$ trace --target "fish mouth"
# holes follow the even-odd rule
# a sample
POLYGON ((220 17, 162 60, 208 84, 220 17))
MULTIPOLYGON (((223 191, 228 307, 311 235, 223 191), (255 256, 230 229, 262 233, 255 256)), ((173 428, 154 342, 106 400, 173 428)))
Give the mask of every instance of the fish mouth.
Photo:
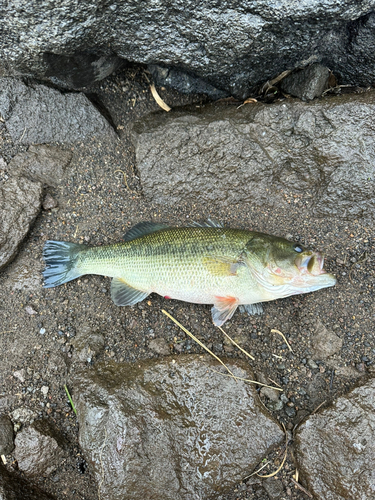
POLYGON ((295 263, 297 267, 301 274, 308 274, 314 276, 319 276, 323 274, 327 274, 323 267, 324 265, 324 256, 319 252, 306 252, 298 258, 297 258, 295 263))
POLYGON ((334 286, 336 283, 336 278, 332 275, 327 273, 324 269, 324 256, 319 252, 308 251, 296 259, 295 263, 299 273, 299 277, 295 279, 296 283, 304 284, 305 286, 315 288, 316 285, 318 288, 334 286))

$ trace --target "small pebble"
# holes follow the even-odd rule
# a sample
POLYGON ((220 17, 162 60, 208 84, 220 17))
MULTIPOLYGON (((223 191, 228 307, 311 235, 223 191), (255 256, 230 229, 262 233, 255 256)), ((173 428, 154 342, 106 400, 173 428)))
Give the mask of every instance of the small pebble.
POLYGON ((49 389, 49 387, 47 386, 42 386, 41 389, 41 391, 45 398, 47 396, 49 389))
POLYGON ((317 369, 318 367, 318 366, 315 362, 314 360, 310 359, 307 362, 308 366, 312 369, 317 369))
POLYGON ((52 194, 47 193, 43 201, 43 203, 42 205, 44 210, 50 210, 57 207, 58 205, 57 201, 50 195, 52 194))
POLYGON ((23 369, 16 371, 13 374, 13 376, 19 380, 19 381, 23 383, 25 380, 25 370, 23 369))
POLYGON ((38 313, 30 306, 27 306, 26 305, 25 310, 29 315, 34 315, 38 313))

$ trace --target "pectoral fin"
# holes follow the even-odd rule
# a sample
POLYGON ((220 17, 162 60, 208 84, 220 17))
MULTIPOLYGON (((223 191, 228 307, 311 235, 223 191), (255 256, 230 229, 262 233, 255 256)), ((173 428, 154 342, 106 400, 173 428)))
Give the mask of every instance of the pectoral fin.
POLYGON ((245 264, 240 260, 236 260, 223 256, 217 256, 215 257, 206 257, 203 259, 203 263, 212 276, 236 276, 239 267, 245 264))
POLYGON ((122 306, 133 305, 141 301, 149 295, 149 293, 138 290, 128 285, 123 279, 119 278, 113 278, 111 284, 111 297, 114 303, 118 306, 122 306))
POLYGON ((226 296, 228 297, 216 297, 216 301, 214 305, 211 310, 214 325, 219 326, 223 326, 224 322, 230 319, 233 315, 237 308, 238 304, 238 299, 234 297, 226 296))

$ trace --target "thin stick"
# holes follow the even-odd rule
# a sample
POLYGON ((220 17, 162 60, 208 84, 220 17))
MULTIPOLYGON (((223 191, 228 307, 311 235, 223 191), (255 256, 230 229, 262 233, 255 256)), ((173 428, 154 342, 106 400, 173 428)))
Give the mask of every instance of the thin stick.
POLYGON ((256 359, 252 356, 245 350, 238 345, 223 329, 219 326, 218 327, 223 334, 239 349, 247 356, 252 360, 254 360, 256 359))
POLYGON ((271 383, 272 381, 276 386, 281 387, 280 384, 279 384, 271 378, 269 377, 268 377, 270 381, 271 379, 271 383))
POLYGON ((240 380, 258 385, 265 387, 266 387, 279 391, 283 392, 283 389, 281 388, 271 386, 261 383, 258 381, 250 380, 252 379, 247 379, 233 375, 229 375, 225 373, 219 372, 215 370, 211 369, 213 372, 218 373, 225 376, 233 377, 238 380, 240 380))
POLYGON ((286 338, 283 333, 278 330, 274 329, 271 329, 271 333, 276 333, 280 335, 281 335, 290 351, 293 352, 293 351, 286 338))
POLYGON ((126 174, 123 170, 119 169, 118 169, 114 171, 114 173, 121 172, 123 174, 124 182, 125 185, 128 191, 129 191, 133 194, 138 194, 135 191, 131 190, 127 182, 127 179, 126 174))
POLYGON ((158 105, 164 110, 168 112, 172 109, 165 103, 156 90, 155 85, 151 83, 150 88, 151 92, 153 97, 158 105))
POLYGON ((267 461, 265 464, 256 471, 255 471, 251 474, 243 479, 243 481, 244 481, 249 478, 256 474, 266 467, 270 462, 271 461, 267 461))
POLYGON ((299 483, 292 477, 290 478, 293 483, 294 484, 310 498, 313 498, 313 495, 307 490, 299 483))
POLYGON ((202 347, 225 367, 228 372, 235 378, 236 378, 229 368, 209 349, 190 332, 182 325, 172 316, 167 312, 163 309, 162 310, 163 314, 164 314, 168 317, 198 344, 202 347))
POLYGON ((312 411, 311 415, 315 414, 326 402, 326 400, 324 400, 319 406, 312 411))
POLYGON ((68 397, 69 401, 76 416, 77 416, 77 412, 74 404, 68 389, 66 384, 65 386, 64 384, 65 391, 68 397))
POLYGON ((288 447, 288 437, 284 424, 282 424, 284 429, 286 440, 286 445, 284 457, 278 469, 274 472, 270 474, 266 475, 262 475, 256 474, 261 478, 267 478, 275 476, 282 468, 283 467, 287 457, 288 447))
POLYGON ((107 438, 107 433, 106 428, 104 428, 105 438, 103 444, 101 448, 99 457, 100 461, 101 469, 101 480, 98 487, 98 496, 99 500, 101 500, 101 488, 104 481, 104 469, 102 460, 102 456, 103 450, 105 446, 107 438))
POLYGON ((275 354, 273 353, 272 352, 272 356, 276 357, 275 358, 283 360, 283 357, 275 354))
POLYGON ((1 459, 4 465, 8 464, 7 463, 7 461, 5 455, 1 455, 1 459))

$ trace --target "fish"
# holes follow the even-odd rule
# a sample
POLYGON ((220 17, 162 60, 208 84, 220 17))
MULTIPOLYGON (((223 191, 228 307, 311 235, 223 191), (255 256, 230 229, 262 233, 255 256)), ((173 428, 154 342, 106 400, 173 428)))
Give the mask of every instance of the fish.
POLYGON ((184 227, 171 227, 165 224, 150 222, 139 222, 125 234, 123 241, 107 246, 92 246, 61 241, 46 240, 43 251, 46 267, 43 273, 45 289, 54 287, 88 274, 101 275, 111 277, 111 298, 117 306, 130 306, 142 301, 153 292, 165 298, 200 304, 210 304, 214 326, 221 326, 232 317, 238 307, 250 314, 262 314, 262 303, 294 295, 307 293, 336 285, 336 278, 323 269, 324 258, 321 253, 307 249, 302 244, 264 233, 226 227, 219 223, 209 220, 202 223, 193 223, 184 227))

